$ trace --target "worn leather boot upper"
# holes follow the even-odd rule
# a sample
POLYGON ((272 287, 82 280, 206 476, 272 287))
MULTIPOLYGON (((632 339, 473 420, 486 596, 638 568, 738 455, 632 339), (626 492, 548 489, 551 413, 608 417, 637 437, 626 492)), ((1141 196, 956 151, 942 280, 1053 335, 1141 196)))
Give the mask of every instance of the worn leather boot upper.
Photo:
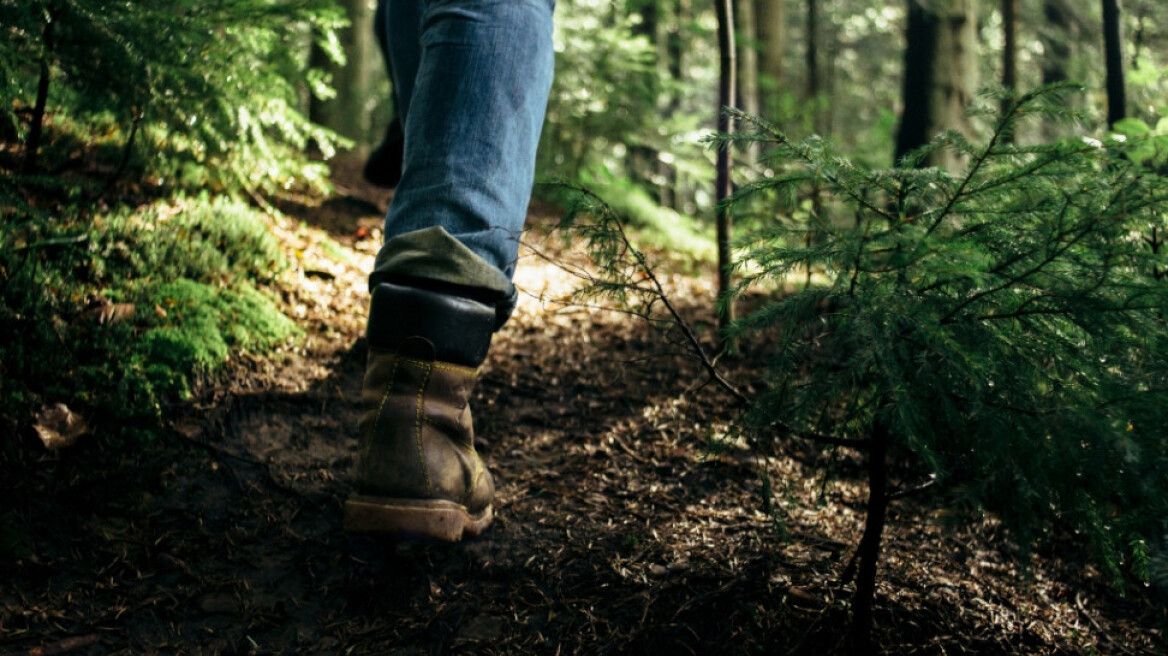
POLYGON ((369 356, 362 392, 363 413, 359 423, 360 443, 354 483, 360 496, 393 500, 442 500, 461 505, 473 516, 489 508, 494 492, 492 477, 475 449, 471 410, 468 403, 476 380, 477 369, 485 357, 495 322, 495 308, 474 300, 383 282, 374 289, 368 328, 369 356))
POLYGON ((475 449, 471 412, 468 401, 475 382, 475 369, 394 352, 371 348, 362 395, 364 410, 359 426, 361 440, 355 480, 357 488, 362 494, 385 497, 415 499, 447 499, 463 505, 473 514, 490 503, 493 495, 492 478, 475 449))

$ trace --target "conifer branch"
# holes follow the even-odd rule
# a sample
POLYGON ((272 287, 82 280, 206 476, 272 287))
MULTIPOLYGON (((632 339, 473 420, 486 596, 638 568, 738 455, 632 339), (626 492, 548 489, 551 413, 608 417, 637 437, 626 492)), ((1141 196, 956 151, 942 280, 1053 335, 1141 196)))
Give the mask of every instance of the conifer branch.
POLYGON ((800 432, 780 422, 776 422, 775 426, 792 437, 825 445, 844 447, 862 451, 867 450, 871 445, 871 440, 864 438, 849 438, 810 432, 800 432))
POLYGON ((950 196, 947 202, 940 210, 936 218, 925 232, 926 237, 932 234, 952 212, 958 201, 965 196, 966 190, 1000 143, 1008 127, 1015 121, 1019 111, 1026 101, 1034 97, 1028 93, 1024 98, 1011 103, 1008 112, 1002 116, 991 135, 990 140, 979 155, 974 158, 970 168, 962 178, 957 188, 950 196))
POLYGON ((680 314, 667 295, 661 282, 641 251, 633 246, 628 236, 622 221, 614 215, 613 219, 616 229, 621 239, 641 270, 654 287, 656 296, 662 303, 707 373, 709 377, 725 391, 732 395, 741 406, 749 405, 749 399, 724 377, 717 368, 714 360, 707 353, 685 319, 680 314))
MULTIPOLYGON (((631 290, 661 303, 669 317, 668 321, 679 330, 686 345, 705 371, 709 379, 721 389, 731 395, 739 406, 747 406, 752 401, 723 375, 716 365, 717 357, 710 355, 665 291, 664 285, 643 253, 634 246, 620 217, 593 192, 581 186, 567 184, 567 188, 598 204, 602 225, 591 227, 584 231, 603 232, 606 225, 612 230, 611 235, 618 240, 616 253, 601 256, 607 260, 600 262, 602 268, 612 268, 620 259, 631 258, 633 267, 649 282, 648 288, 627 280, 627 276, 616 282, 591 279, 590 284, 594 291, 613 293, 619 295, 631 290)), ((647 309, 642 316, 648 320, 653 320, 647 309)), ((592 257, 597 258, 597 249, 593 249, 592 257)))

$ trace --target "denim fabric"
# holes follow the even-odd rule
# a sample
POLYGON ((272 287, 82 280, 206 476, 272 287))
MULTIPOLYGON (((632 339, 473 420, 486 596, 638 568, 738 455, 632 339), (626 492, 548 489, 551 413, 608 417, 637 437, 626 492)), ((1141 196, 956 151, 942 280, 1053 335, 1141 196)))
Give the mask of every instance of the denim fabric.
POLYGON ((424 277, 464 287, 477 287, 504 302, 514 297, 511 282, 534 176, 535 153, 541 131, 553 69, 552 22, 554 0, 387 0, 384 28, 395 87, 396 105, 405 127, 404 170, 387 215, 384 242, 370 282, 403 277, 424 277), (430 250, 427 257, 418 257, 419 248, 430 250))

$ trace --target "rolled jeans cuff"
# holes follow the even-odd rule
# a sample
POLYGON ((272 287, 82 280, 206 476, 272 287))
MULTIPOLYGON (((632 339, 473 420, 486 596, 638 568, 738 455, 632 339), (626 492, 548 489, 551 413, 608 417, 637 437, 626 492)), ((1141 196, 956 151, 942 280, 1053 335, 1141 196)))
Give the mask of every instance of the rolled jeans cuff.
POLYGON ((369 281, 371 291, 382 282, 408 285, 472 299, 492 305, 496 308, 496 331, 501 327, 513 313, 517 300, 517 291, 507 275, 451 235, 442 226, 434 226, 394 236, 387 240, 379 251, 369 281))

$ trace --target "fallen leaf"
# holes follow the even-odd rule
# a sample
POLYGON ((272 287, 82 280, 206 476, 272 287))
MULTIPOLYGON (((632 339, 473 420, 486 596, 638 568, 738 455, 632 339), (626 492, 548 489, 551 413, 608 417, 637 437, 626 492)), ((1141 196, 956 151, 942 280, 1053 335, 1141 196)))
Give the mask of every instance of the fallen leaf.
POLYGON ((33 427, 47 450, 54 451, 70 446, 76 442, 80 437, 88 432, 88 426, 84 418, 73 412, 64 403, 57 403, 50 406, 46 406, 37 414, 35 423, 33 427))

